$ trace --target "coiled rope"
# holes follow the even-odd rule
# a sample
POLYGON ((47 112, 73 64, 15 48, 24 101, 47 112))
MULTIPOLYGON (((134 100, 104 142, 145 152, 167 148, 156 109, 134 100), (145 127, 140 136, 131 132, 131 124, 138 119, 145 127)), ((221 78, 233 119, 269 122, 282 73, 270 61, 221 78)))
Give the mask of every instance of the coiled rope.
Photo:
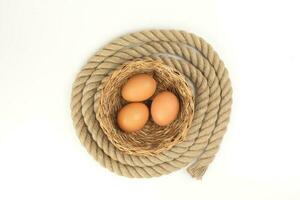
POLYGON ((71 104, 72 116, 75 127, 79 138, 81 142, 92 156, 105 167, 121 176, 140 178, 161 176, 182 168, 193 162, 186 170, 193 176, 198 179, 202 177, 208 166, 212 161, 218 149, 228 124, 232 101, 232 90, 230 81, 227 70, 217 54, 210 45, 201 38, 193 34, 182 31, 172 30, 150 30, 128 34, 113 41, 100 50, 88 60, 87 64, 80 71, 73 85, 71 104), (117 68, 124 62, 138 58, 147 58, 156 60, 160 60, 169 66, 175 68, 187 77, 194 86, 195 90, 195 112, 193 121, 186 139, 169 150, 154 156, 136 156, 127 154, 117 149, 107 138, 103 132, 96 118, 96 114, 99 104, 99 92, 108 75, 117 68))

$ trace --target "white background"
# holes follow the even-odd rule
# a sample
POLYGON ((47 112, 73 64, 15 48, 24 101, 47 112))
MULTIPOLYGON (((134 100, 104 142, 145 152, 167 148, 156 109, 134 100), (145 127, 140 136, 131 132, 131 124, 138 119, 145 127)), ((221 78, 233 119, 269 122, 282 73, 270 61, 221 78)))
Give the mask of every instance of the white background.
POLYGON ((238 1, 160 0, 143 1, 139 0, 72 1, 60 0, 45 1, 35 0, 0 0, 0 188, 0 199, 127 199, 131 200, 176 199, 229 199, 258 200, 265 199, 278 200, 284 199, 293 200, 300 199, 300 144, 300 62, 299 58, 300 34, 299 23, 300 15, 298 2, 286 0, 282 1, 238 1), (113 174, 95 162, 80 143, 73 128, 70 111, 70 100, 71 86, 77 73, 91 55, 98 49, 115 38, 125 33, 152 28, 165 28, 180 29, 195 33, 203 37, 213 46, 225 63, 230 73, 234 91, 233 108, 231 120, 220 150, 201 182, 193 179, 183 169, 169 175, 151 179, 130 179, 113 174))

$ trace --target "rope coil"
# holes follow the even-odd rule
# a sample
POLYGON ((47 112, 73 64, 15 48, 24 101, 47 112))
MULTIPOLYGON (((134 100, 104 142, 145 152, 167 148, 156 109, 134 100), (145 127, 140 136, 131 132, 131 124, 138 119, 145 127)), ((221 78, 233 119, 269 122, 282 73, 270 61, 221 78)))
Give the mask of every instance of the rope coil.
POLYGON ((73 122, 78 136, 81 142, 95 159, 105 167, 114 172, 123 176, 139 178, 154 177, 164 175, 184 167, 194 161, 187 169, 192 176, 198 179, 202 177, 218 150, 227 126, 231 109, 232 99, 232 90, 228 73, 223 63, 211 46, 201 38, 193 34, 182 31, 170 30, 149 30, 126 35, 111 42, 89 59, 88 63, 82 68, 73 84, 71 106, 73 122), (184 141, 174 146, 168 150, 153 156, 140 156, 130 155, 117 149, 107 138, 103 132, 96 117, 99 104, 99 97, 103 84, 110 74, 123 63, 134 59, 147 57, 156 60, 160 60, 169 66, 175 68, 189 79, 194 86, 195 90, 195 109, 194 117, 189 132, 184 141))

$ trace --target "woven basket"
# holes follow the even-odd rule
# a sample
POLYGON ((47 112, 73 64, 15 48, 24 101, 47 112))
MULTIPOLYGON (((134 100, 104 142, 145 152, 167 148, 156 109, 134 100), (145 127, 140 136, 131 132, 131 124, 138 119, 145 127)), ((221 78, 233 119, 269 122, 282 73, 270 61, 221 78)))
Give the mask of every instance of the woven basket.
MULTIPOLYGON (((194 110, 194 100, 192 92, 184 77, 175 69, 165 65, 160 61, 146 60, 136 60, 125 63, 116 70, 106 79, 101 84, 103 88, 100 92, 100 103, 97 115, 97 118, 103 131, 111 142, 120 150, 132 155, 154 155, 169 149, 173 146, 184 140, 187 134, 193 118, 194 110), (180 110, 176 120, 167 126, 158 126, 150 118, 144 128, 138 131, 131 133, 123 132, 118 126, 116 121, 118 112, 122 107, 128 103, 121 96, 121 88, 131 76, 142 73, 151 74, 157 82, 157 88, 156 92, 153 96, 162 91, 171 91, 178 97, 180 104, 180 110)), ((145 102, 149 107, 151 103, 151 98, 145 102)))

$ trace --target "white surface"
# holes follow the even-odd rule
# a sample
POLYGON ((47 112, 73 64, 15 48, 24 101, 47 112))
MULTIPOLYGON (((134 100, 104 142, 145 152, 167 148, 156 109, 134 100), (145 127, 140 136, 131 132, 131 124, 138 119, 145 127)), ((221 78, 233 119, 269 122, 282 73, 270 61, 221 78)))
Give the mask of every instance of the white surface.
POLYGON ((174 199, 240 199, 247 200, 284 199, 293 200, 300 199, 300 172, 299 151, 300 130, 299 126, 300 100, 299 22, 300 16, 298 1, 220 1, 181 1, 169 0, 135 1, 131 0, 121 1, 110 0, 102 1, 76 1, 0 0, 0 199, 128 199, 133 200, 174 199), (219 152, 201 182, 194 180, 183 170, 159 178, 147 179, 129 179, 115 175, 99 165, 86 151, 78 140, 73 127, 69 109, 71 86, 76 74, 89 57, 99 48, 113 39, 125 33, 150 28, 170 28, 187 30, 203 37, 212 45, 224 61, 230 73, 234 91, 234 101, 231 122, 219 152))

